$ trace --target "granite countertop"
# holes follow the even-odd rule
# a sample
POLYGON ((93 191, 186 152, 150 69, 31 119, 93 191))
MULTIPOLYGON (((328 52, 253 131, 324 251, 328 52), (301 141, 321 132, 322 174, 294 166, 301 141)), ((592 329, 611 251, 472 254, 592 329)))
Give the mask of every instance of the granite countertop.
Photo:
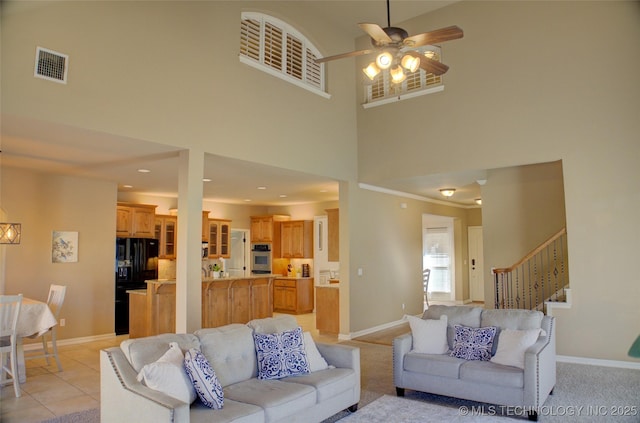
POLYGON ((316 288, 325 288, 334 289, 338 289, 340 288, 340 284, 338 283, 330 283, 332 284, 328 284, 316 285, 316 288))
POLYGON ((133 290, 126 290, 126 293, 131 294, 141 295, 145 295, 147 294, 147 290, 145 289, 135 289, 133 290))

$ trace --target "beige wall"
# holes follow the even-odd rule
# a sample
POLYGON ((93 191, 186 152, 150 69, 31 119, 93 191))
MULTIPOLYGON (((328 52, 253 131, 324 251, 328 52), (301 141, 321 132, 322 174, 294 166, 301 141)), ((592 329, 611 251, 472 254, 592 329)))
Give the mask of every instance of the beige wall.
MULTIPOLYGON (((640 226, 635 223, 640 205, 640 145, 638 141, 640 100, 640 48, 640 2, 459 2, 458 3, 402 25, 411 33, 420 28, 436 28, 456 24, 465 30, 465 38, 443 44, 443 60, 452 67, 445 76, 443 92, 387 106, 358 111, 359 167, 362 180, 371 183, 386 177, 392 178, 475 169, 489 169, 562 160, 571 281, 574 303, 571 309, 558 311, 558 352, 563 355, 632 361, 625 353, 640 331, 640 285, 634 267, 640 226), (414 122, 425 122, 426 130, 416 132, 414 122), (603 52, 602 61, 594 58, 594 51, 603 52)), ((491 218, 483 210, 483 224, 491 218)), ((491 248, 484 252, 492 257, 491 248)))
POLYGON ((7 247, 5 260, 2 264, 5 272, 5 293, 22 293, 27 297, 46 301, 50 283, 67 285, 67 292, 60 317, 66 319, 66 326, 59 329, 60 339, 83 337, 113 333, 114 307, 115 213, 116 184, 85 179, 64 177, 3 167, 1 181, 1 206, 12 220, 22 223, 22 244, 7 247), (52 263, 51 254, 52 233, 54 231, 78 231, 78 263, 52 263))

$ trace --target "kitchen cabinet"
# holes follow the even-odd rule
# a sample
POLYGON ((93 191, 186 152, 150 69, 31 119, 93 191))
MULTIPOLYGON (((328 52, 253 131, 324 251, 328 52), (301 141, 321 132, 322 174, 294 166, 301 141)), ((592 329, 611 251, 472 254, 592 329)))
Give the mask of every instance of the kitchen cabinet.
POLYGON ((323 285, 316 287, 316 329, 322 334, 339 334, 339 287, 336 285, 323 285))
POLYGON ((202 214, 202 242, 204 243, 208 243, 209 237, 209 211, 203 211, 202 214))
POLYGON ((156 215, 155 220, 155 238, 159 240, 159 253, 158 258, 163 259, 175 259, 177 250, 177 216, 163 215, 156 215))
POLYGON ((324 210, 327 212, 328 220, 328 261, 333 262, 339 261, 339 208, 331 209, 324 210))
POLYGON ((142 205, 118 203, 117 207, 116 228, 116 237, 144 238, 154 238, 155 234, 155 210, 157 206, 153 205, 142 205))
POLYGON ((230 227, 231 221, 229 220, 215 219, 208 219, 208 228, 209 258, 230 258, 230 234, 231 232, 230 227))
POLYGON ((312 313, 314 306, 313 278, 275 278, 273 284, 273 311, 292 314, 297 314, 312 313))
POLYGON ((272 258, 281 258, 281 222, 288 221, 291 216, 283 215, 269 215, 267 216, 251 216, 250 237, 252 243, 267 243, 271 244, 272 258))
POLYGON ((281 223, 281 253, 279 257, 284 258, 313 258, 313 221, 308 221, 290 221, 281 223))

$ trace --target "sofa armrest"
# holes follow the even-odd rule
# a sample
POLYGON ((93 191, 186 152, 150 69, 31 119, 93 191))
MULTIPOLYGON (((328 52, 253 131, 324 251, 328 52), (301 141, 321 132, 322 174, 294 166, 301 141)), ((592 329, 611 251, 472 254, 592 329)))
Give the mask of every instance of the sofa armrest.
POLYGON ((540 336, 538 340, 530 347, 525 351, 524 378, 525 379, 524 394, 525 406, 538 407, 542 406, 551 391, 554 387, 556 382, 556 362, 555 333, 555 318, 550 316, 544 316, 542 328, 546 331, 546 336, 540 336))
POLYGON ((360 352, 359 348, 345 345, 321 343, 315 343, 322 357, 326 360, 328 364, 340 368, 350 368, 356 370, 359 374, 360 370, 360 352))
POLYGON ((136 422, 147 422, 151 423, 162 422, 170 423, 175 421, 188 422, 190 405, 158 391, 152 390, 136 380, 137 374, 126 358, 120 348, 115 347, 100 351, 100 359, 101 423, 120 423, 131 420, 131 416, 136 416, 136 422))
POLYGON ((393 341, 393 371, 394 385, 398 388, 404 387, 402 382, 403 364, 404 357, 412 348, 412 333, 407 333, 396 337, 393 341))

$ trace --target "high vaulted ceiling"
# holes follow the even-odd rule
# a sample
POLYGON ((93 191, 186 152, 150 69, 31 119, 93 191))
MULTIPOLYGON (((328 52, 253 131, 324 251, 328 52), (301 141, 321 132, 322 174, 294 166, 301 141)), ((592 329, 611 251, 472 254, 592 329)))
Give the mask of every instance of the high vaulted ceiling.
MULTIPOLYGON (((2 115, 0 165, 25 168, 46 172, 100 179, 117 183, 119 191, 144 193, 153 195, 176 196, 178 189, 178 149, 158 144, 49 123, 30 121, 17 117, 2 115), (138 169, 146 169, 151 172, 141 173, 138 169)), ((232 204, 281 205, 338 200, 338 182, 326 178, 213 155, 206 155, 204 177, 212 180, 204 183, 203 198, 232 204)), ((458 189, 450 201, 467 206, 474 204, 474 199, 479 197, 479 186, 475 181, 485 179, 483 170, 446 175, 435 175, 386 182, 383 188, 444 201, 438 190, 447 185, 458 189)), ((386 26, 386 1, 341 1, 321 0, 306 3, 305 7, 313 9, 316 14, 332 22, 334 26, 356 38, 363 35, 356 23, 371 22, 386 26)), ((391 1, 391 25, 448 5, 454 1, 391 1)))

